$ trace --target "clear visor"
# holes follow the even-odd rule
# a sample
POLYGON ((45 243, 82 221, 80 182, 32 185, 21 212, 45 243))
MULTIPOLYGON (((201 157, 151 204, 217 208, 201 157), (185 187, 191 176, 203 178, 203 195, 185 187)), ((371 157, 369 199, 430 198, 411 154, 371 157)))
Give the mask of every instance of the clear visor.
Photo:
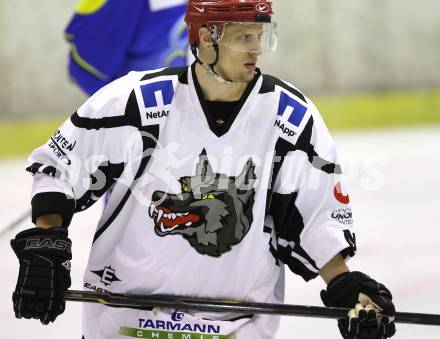
POLYGON ((213 40, 218 42, 219 46, 224 46, 236 51, 259 53, 272 51, 272 52, 276 50, 278 37, 277 30, 277 23, 275 22, 266 23, 252 22, 217 22, 209 24, 213 40))

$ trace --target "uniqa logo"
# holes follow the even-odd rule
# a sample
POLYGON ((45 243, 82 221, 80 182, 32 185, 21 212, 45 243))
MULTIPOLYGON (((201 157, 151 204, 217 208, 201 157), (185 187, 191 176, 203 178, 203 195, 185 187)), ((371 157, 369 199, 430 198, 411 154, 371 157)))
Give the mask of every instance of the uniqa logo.
POLYGON ((264 3, 258 3, 256 6, 256 10, 263 13, 266 13, 270 11, 270 8, 268 4, 264 3))
POLYGON ((183 319, 184 315, 184 313, 180 312, 179 312, 176 310, 171 316, 171 318, 172 320, 178 322, 176 321, 181 321, 183 319))

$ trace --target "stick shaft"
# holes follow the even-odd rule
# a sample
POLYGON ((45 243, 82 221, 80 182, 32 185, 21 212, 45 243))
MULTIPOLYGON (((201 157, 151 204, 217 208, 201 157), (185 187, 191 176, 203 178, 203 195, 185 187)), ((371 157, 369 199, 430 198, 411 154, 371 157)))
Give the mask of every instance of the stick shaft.
MULTIPOLYGON (((68 290, 65 294, 65 300, 72 301, 99 303, 109 306, 142 309, 150 309, 154 307, 172 308, 184 311, 223 312, 229 312, 251 314, 273 314, 291 316, 313 317, 320 318, 338 318, 347 316, 348 309, 342 308, 334 308, 311 306, 246 302, 223 301, 206 299, 199 299, 167 295, 144 295, 109 293, 107 294, 85 291, 68 290)), ((395 323, 401 323, 440 326, 440 315, 432 314, 397 312, 395 323)))

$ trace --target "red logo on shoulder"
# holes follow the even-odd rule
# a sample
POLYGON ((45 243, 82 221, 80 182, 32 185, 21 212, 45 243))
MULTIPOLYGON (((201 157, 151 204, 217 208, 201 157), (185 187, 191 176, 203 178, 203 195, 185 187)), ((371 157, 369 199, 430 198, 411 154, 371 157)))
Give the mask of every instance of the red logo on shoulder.
POLYGON ((336 185, 334 188, 334 195, 336 199, 336 200, 343 204, 349 204, 350 200, 349 196, 348 194, 344 194, 342 190, 342 186, 340 182, 336 184, 336 185))

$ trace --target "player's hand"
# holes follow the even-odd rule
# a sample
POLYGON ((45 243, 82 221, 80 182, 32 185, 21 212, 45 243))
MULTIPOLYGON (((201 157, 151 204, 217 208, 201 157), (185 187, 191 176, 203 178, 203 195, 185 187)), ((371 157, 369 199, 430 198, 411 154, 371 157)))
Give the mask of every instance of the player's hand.
POLYGON ((16 287, 12 297, 14 306, 15 315, 18 319, 23 317, 29 319, 34 318, 40 320, 42 324, 47 324, 54 321, 59 314, 63 313, 65 308, 64 293, 71 284, 70 274, 71 246, 71 242, 68 237, 67 230, 63 228, 45 229, 33 228, 18 233, 15 238, 11 240, 11 245, 19 260, 20 268, 16 287))
POLYGON ((326 290, 321 291, 321 298, 324 304, 329 307, 345 307, 351 309, 346 318, 338 319, 338 326, 343 337, 349 339, 385 339, 391 337, 395 334, 395 324, 394 326, 395 310, 391 293, 384 285, 377 282, 368 276, 360 272, 347 272, 339 275, 332 280, 328 285, 326 290))

